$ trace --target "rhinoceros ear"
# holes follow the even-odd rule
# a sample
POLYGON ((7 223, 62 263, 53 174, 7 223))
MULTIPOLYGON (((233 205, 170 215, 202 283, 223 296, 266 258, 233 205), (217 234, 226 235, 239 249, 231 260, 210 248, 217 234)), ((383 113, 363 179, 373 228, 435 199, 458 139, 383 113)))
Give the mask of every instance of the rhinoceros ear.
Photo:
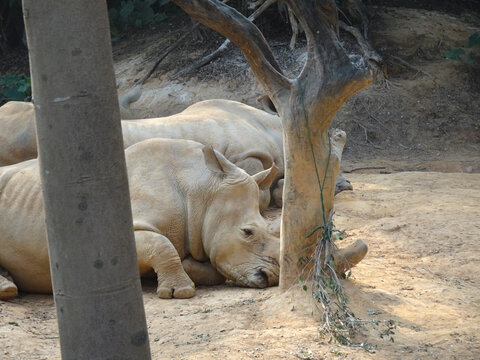
POLYGON ((275 164, 272 164, 272 167, 266 170, 260 172, 252 176, 257 183, 260 189, 261 190, 265 190, 269 189, 273 182, 278 171, 278 169, 275 164))
POLYGON ((205 145, 202 149, 205 157, 205 161, 207 168, 213 172, 227 175, 237 170, 236 166, 229 161, 221 154, 213 149, 212 145, 205 145))

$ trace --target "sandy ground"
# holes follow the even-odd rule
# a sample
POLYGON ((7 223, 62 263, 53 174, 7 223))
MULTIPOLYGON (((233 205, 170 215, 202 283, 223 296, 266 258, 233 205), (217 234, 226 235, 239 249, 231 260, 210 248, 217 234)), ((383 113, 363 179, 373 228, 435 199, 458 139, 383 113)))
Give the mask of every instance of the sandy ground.
MULTIPOLYGON (((354 271, 353 277, 343 282, 349 296, 351 309, 363 322, 363 330, 355 337, 356 347, 333 344, 318 335, 320 325, 312 316, 312 305, 307 302, 308 294, 295 289, 282 295, 277 288, 261 290, 224 286, 199 288, 195 297, 188 300, 161 300, 155 297, 155 284, 145 280, 143 292, 153 359, 315 359, 480 359, 480 339, 477 331, 480 318, 480 281, 478 277, 480 248, 480 174, 421 172, 404 172, 390 174, 347 174, 356 190, 339 194, 336 200, 336 227, 346 230, 346 238, 339 243, 340 248, 359 237, 365 239, 371 248, 367 257, 354 271), (392 321, 394 334, 386 334, 388 321, 392 321)), ((60 359, 59 342, 54 304, 52 296, 21 294, 20 298, 0 303, 0 359, 60 359)))

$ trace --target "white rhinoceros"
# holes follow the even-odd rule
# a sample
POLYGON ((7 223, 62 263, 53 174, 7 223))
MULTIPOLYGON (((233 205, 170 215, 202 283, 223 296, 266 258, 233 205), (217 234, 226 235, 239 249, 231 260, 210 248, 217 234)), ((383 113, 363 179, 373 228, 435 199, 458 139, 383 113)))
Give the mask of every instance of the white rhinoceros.
MULTIPOLYGON (((247 105, 235 101, 216 99, 203 101, 190 106, 180 113, 166 117, 136 120, 122 120, 122 126, 125 148, 143 140, 156 137, 193 140, 206 145, 211 145, 233 163, 251 175, 270 167, 275 163, 279 170, 274 181, 272 191, 276 189, 277 181, 283 177, 284 171, 283 138, 282 125, 279 117, 247 105)), ((9 102, 0 108, 0 167, 37 157, 37 152, 34 121, 34 113, 33 104, 21 102, 9 102)), ((262 211, 268 207, 270 200, 270 190, 261 191, 260 207, 262 211)), ((337 182, 337 192, 347 189, 351 189, 351 184, 339 175, 337 182)), ((282 184, 275 193, 275 202, 277 206, 281 207, 282 184)), ((341 146, 340 153, 343 148, 344 141, 341 146)))
MULTIPOLYGON (((252 175, 269 168, 275 163, 279 170, 274 182, 283 176, 283 165, 282 126, 278 116, 269 114, 263 111, 235 101, 223 100, 207 100, 192 105, 180 113, 166 117, 135 120, 122 120, 122 129, 124 140, 124 146, 128 147, 138 142, 152 138, 186 139, 196 141, 206 145, 210 145, 236 165, 252 175)), ((34 109, 32 103, 17 102, 9 102, 0 108, 0 166, 8 165, 36 157, 37 153, 34 118, 34 109)), ((270 200, 270 190, 261 191, 260 209, 264 210, 268 207, 270 200)))
MULTIPOLYGON (((266 222, 259 212, 259 188, 268 188, 275 175, 275 166, 251 176, 209 146, 186 140, 151 139, 133 145, 125 151, 128 171, 135 237, 139 269, 142 276, 154 270, 158 280, 158 296, 162 298, 187 298, 194 295, 194 280, 201 284, 217 283, 229 279, 240 285, 260 288, 277 284, 279 276, 279 239, 268 232, 266 222)), ((9 272, 19 289, 29 292, 52 292, 44 219, 44 211, 37 159, 0 168, 0 266, 9 272)), ((0 275, 0 299, 13 296, 17 291, 10 282, 0 275)))

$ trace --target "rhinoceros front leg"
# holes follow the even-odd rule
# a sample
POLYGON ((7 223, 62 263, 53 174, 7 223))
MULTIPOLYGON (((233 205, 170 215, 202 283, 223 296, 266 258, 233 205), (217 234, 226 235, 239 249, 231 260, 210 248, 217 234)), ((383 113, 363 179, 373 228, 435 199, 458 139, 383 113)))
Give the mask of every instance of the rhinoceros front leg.
POLYGON ((7 300, 16 297, 18 294, 18 289, 16 285, 14 283, 12 278, 8 275, 7 271, 6 271, 1 268, 0 269, 0 300, 7 300))
POLYGON ((199 262, 190 257, 188 257, 182 261, 183 268, 196 285, 217 285, 225 283, 225 278, 212 266, 210 262, 199 262))
POLYGON ((169 240, 164 236, 154 232, 148 231, 135 231, 135 238, 140 274, 143 275, 152 269, 156 272, 158 282, 157 295, 161 298, 189 298, 194 296, 195 292, 194 284, 184 270, 179 256, 175 248, 169 240))

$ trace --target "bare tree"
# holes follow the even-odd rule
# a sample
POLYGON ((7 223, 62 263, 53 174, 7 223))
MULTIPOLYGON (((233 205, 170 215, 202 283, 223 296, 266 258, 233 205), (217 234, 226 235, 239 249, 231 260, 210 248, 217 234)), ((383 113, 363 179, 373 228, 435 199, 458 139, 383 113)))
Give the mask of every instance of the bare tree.
POLYGON ((150 353, 133 232, 133 228, 119 111, 113 67, 106 2, 93 0, 53 1, 23 0, 23 8, 30 59, 43 193, 45 208, 51 272, 60 334, 62 359, 150 359, 150 353))
POLYGON ((363 68, 358 68, 352 64, 337 38, 338 20, 336 8, 333 0, 285 0, 306 33, 308 54, 305 66, 296 79, 289 79, 284 75, 260 30, 237 11, 216 0, 172 0, 196 20, 224 35, 242 50, 255 75, 274 104, 283 122, 286 172, 283 197, 280 287, 286 289, 296 282, 304 264, 298 260, 312 258, 316 243, 324 231, 331 231, 328 224, 332 211, 336 179, 338 174, 342 144, 338 146, 331 141, 328 132, 334 113, 354 94, 370 85, 371 73, 363 68))

